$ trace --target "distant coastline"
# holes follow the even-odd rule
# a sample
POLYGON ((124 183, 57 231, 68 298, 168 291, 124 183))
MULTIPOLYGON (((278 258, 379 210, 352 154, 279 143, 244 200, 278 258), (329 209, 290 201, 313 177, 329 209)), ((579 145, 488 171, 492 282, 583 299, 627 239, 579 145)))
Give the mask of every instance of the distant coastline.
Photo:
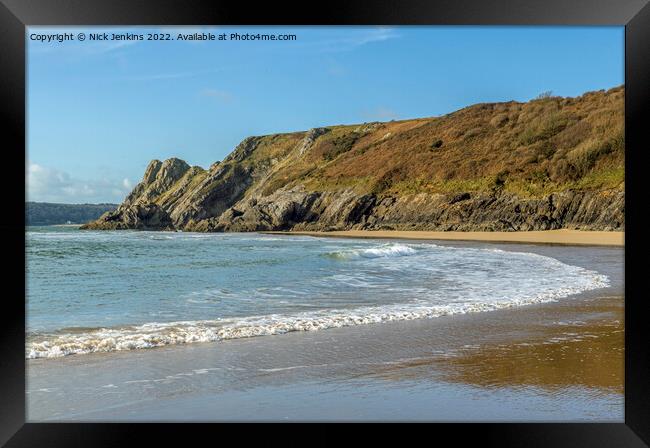
POLYGON ((98 218, 107 211, 115 210, 118 206, 117 204, 106 203, 94 204, 71 204, 40 202, 30 202, 25 202, 25 222, 27 226, 60 225, 80 225, 84 223, 98 218))

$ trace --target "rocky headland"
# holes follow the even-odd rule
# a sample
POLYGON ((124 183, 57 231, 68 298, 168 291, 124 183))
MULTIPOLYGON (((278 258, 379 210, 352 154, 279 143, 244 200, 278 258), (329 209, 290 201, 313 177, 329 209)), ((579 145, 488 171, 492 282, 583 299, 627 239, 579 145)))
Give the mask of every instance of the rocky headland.
POLYGON ((512 102, 474 105, 440 117, 315 128, 308 131, 247 137, 223 160, 205 169, 176 158, 149 163, 143 178, 118 208, 81 227, 87 229, 177 230, 212 232, 286 230, 304 231, 371 230, 516 231, 566 229, 624 231, 624 91, 622 86, 606 91, 590 92, 576 98, 544 97, 526 103, 512 102))

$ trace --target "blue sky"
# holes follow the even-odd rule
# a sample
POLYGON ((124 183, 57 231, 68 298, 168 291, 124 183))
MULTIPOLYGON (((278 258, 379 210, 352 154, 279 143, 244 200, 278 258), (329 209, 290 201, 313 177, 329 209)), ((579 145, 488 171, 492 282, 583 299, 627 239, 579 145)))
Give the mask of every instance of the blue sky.
POLYGON ((442 115, 474 103, 530 99, 547 90, 562 96, 577 96, 587 91, 611 88, 624 83, 624 28, 618 27, 241 27, 181 28, 31 27, 27 30, 28 60, 27 120, 28 200, 72 203, 91 202, 120 202, 140 179, 149 160, 176 157, 204 167, 225 157, 245 136, 310 129, 317 126, 442 115), (43 43, 29 39, 31 33, 96 32, 102 31, 123 33, 182 32, 296 34, 296 41, 127 41, 43 43))

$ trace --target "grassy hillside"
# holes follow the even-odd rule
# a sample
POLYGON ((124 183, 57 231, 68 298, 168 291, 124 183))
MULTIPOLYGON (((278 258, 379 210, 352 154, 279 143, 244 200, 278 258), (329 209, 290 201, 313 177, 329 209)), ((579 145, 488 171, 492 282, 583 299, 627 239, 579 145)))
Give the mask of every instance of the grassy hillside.
MULTIPOLYGON (((622 188, 624 179, 624 91, 621 86, 607 91, 591 92, 577 98, 548 97, 524 103, 511 102, 473 105, 442 117, 348 126, 331 126, 314 144, 305 156, 277 168, 264 183, 267 194, 283 186, 300 183, 315 191, 337 190, 343 187, 352 187, 359 193, 392 194, 506 191, 525 197, 540 197, 546 194, 571 189, 580 190, 622 188)), ((304 137, 304 133, 265 136, 248 163, 260 163, 286 155, 304 137)))

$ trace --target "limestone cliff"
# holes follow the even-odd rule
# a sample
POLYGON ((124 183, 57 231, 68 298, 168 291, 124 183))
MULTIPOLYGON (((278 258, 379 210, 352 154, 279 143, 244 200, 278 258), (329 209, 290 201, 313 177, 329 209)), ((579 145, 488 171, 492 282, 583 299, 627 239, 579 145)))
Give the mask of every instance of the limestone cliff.
POLYGON ((545 230, 563 228, 599 230, 622 230, 624 226, 624 190, 623 87, 590 93, 575 98, 545 97, 525 103, 512 102, 474 105, 441 117, 316 128, 308 131, 245 138, 226 159, 207 168, 192 167, 178 158, 151 161, 142 180, 119 207, 83 227, 89 229, 137 229, 209 231, 388 229, 405 230, 545 230))

